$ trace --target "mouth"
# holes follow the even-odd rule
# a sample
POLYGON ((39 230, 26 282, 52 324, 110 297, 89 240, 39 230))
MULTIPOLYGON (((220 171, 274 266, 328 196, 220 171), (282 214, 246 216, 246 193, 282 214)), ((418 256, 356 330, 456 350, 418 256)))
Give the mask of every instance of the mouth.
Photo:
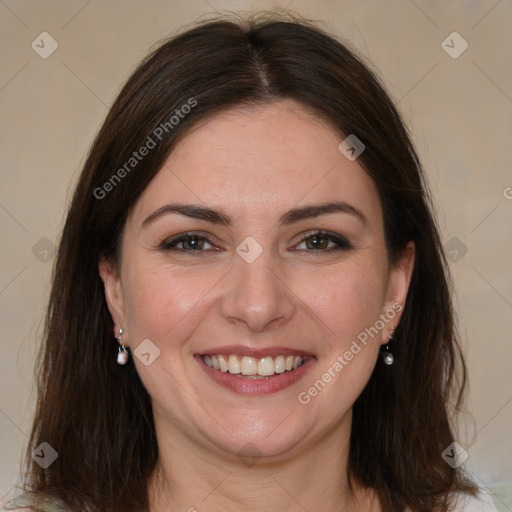
POLYGON ((264 379, 287 372, 292 372, 303 365, 306 361, 306 357, 301 355, 278 355, 274 357, 270 356, 261 357, 245 356, 241 357, 235 354, 224 355, 220 354, 204 354, 201 357, 206 365, 215 370, 237 376, 241 378, 264 379))
POLYGON ((293 349, 278 347, 257 350, 246 347, 239 347, 232 346, 213 349, 208 353, 195 354, 195 358, 208 377, 218 384, 233 392, 246 395, 260 395, 272 393, 285 389, 299 380, 314 365, 316 358, 313 354, 293 349))

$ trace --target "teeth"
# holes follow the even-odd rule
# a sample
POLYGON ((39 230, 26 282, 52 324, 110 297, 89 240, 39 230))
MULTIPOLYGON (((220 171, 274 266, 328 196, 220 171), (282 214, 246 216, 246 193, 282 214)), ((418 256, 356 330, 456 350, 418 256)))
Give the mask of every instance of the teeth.
POLYGON ((284 356, 277 356, 274 361, 275 369, 275 373, 283 373, 286 369, 285 360, 284 356))
POLYGON ((244 375, 255 375, 257 374, 258 366, 257 360, 255 358, 247 357, 244 356, 241 361, 241 373, 244 375))
POLYGON ((225 372, 227 372, 229 367, 229 365, 228 361, 224 356, 220 355, 216 356, 218 357, 220 367, 220 371, 225 372))
POLYGON ((274 368, 275 368, 274 361, 272 357, 265 357, 261 359, 260 359, 258 363, 257 370, 258 375, 265 376, 270 376, 274 374, 275 373, 274 368))
POLYGON ((279 355, 274 358, 269 356, 258 359, 253 357, 244 356, 240 359, 237 355, 218 355, 203 355, 202 358, 207 365, 223 372, 228 372, 234 375, 255 376, 268 377, 275 374, 279 374, 297 369, 304 363, 305 359, 303 356, 289 356, 279 355))
MULTIPOLYGON (((241 373, 241 365, 239 360, 238 357, 234 356, 235 355, 230 355, 229 358, 229 373, 233 374, 237 374, 241 373)), ((204 356, 207 357, 209 356, 204 356)))

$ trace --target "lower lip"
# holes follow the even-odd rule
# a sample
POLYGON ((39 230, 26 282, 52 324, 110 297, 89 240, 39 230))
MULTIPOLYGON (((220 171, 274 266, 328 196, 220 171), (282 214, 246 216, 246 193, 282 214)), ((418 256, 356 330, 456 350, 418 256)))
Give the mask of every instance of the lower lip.
POLYGON ((259 395, 275 393, 284 389, 292 385, 304 376, 304 375, 314 363, 315 357, 308 357, 302 366, 292 371, 286 371, 280 374, 275 374, 268 378, 255 379, 239 377, 228 372, 224 372, 214 369, 206 364, 200 355, 196 355, 195 357, 207 375, 213 380, 222 386, 236 393, 246 395, 259 395))

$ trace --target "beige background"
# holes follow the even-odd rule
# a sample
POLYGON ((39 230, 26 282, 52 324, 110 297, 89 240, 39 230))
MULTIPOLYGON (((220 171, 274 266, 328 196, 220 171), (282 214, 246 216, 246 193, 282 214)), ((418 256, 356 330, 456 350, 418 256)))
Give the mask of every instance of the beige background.
MULTIPOLYGON (((1 246, 0 285, 1 350, 0 423, 0 500, 16 481, 21 451, 26 445, 35 398, 32 374, 53 261, 50 242, 57 241, 65 206, 89 146, 121 84, 151 46, 180 27, 218 9, 244 10, 287 6, 298 13, 324 22, 324 26, 352 42, 375 66, 409 124, 433 188, 445 243, 456 236, 451 265, 456 282, 461 330, 468 353, 471 389, 466 425, 458 440, 470 455, 466 463, 482 486, 512 481, 512 348, 511 337, 512 319, 512 174, 510 168, 512 121, 512 4, 509 0, 461 1, 394 0, 390 1, 298 0, 250 2, 239 0, 136 1, 2 0, 0 6, 1 59, 0 64, 1 165, 0 212, 1 246), (58 48, 47 60, 40 57, 30 45, 45 30, 58 42, 58 48), (441 43, 455 30, 470 44, 456 60, 443 51, 441 43)), ((512 500, 500 503, 503 510, 512 510, 512 500)), ((461 48, 459 42, 448 40, 454 51, 461 48)))

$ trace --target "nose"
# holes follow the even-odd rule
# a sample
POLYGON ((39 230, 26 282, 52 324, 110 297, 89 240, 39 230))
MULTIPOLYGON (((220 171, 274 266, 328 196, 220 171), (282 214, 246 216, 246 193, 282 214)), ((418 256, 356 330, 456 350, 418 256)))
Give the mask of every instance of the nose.
POLYGON ((276 262, 272 262, 270 252, 265 250, 258 258, 250 263, 235 255, 232 269, 227 276, 228 282, 222 304, 222 312, 225 318, 233 322, 245 325, 249 329, 254 332, 261 332, 269 329, 270 325, 284 323, 292 317, 295 309, 292 290, 287 286, 284 278, 276 262))

